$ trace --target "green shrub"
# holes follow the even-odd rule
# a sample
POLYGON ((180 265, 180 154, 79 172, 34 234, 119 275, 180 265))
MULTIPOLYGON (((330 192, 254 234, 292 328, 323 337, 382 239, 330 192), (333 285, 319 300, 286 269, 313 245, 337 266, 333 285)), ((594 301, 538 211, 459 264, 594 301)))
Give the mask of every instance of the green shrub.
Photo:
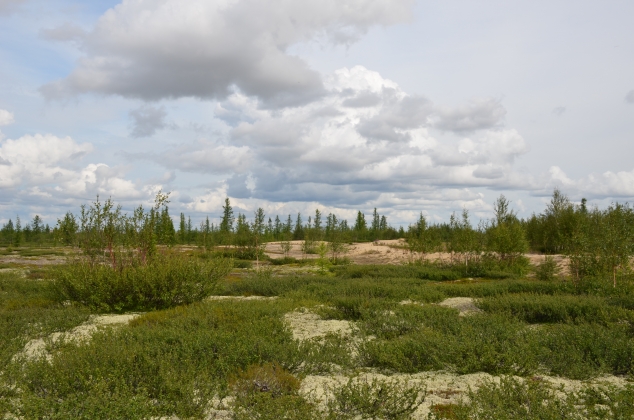
POLYGON ((533 352, 538 352, 540 364, 549 370, 552 374, 575 379, 588 379, 602 374, 629 375, 634 374, 634 342, 630 325, 624 324, 612 324, 607 327, 597 324, 586 324, 574 325, 556 324, 543 326, 535 332, 535 346, 533 352))
POLYGON ((272 258, 269 260, 272 265, 280 265, 295 264, 300 262, 297 259, 293 257, 286 256, 282 258, 272 258))
POLYGON ((538 378, 525 380, 509 377, 502 377, 499 383, 492 381, 485 382, 476 390, 469 390, 468 398, 449 407, 449 415, 443 415, 442 410, 432 410, 431 419, 448 418, 458 420, 477 420, 492 419, 509 420, 520 419, 535 420, 552 419, 573 420, 628 419, 634 418, 634 387, 629 385, 624 388, 608 387, 586 387, 576 392, 564 393, 538 378))
POLYGON ((495 374, 511 373, 516 374, 525 374, 537 368, 537 353, 531 350, 531 341, 526 339, 524 332, 525 328, 521 323, 503 316, 483 316, 459 317, 457 310, 433 305, 423 306, 408 305, 401 308, 393 308, 393 314, 388 312, 376 313, 377 319, 365 321, 361 327, 367 335, 376 335, 377 339, 365 343, 361 348, 361 355, 368 366, 388 369, 401 372, 412 373, 433 370, 449 369, 462 374, 480 372, 495 374))
POLYGON ((427 391, 415 385, 401 383, 387 379, 380 380, 376 378, 371 379, 350 378, 344 386, 332 390, 335 397, 328 401, 329 419, 407 419, 423 402, 427 391))
POLYGON ((630 311, 610 305, 605 298, 590 296, 555 296, 521 293, 523 294, 508 294, 480 299, 478 303, 479 307, 487 312, 505 314, 529 323, 559 323, 564 322, 585 323, 585 322, 606 324, 612 322, 634 320, 634 313, 630 311))
POLYGON ((553 256, 546 256, 544 261, 534 268, 536 278, 543 281, 551 281, 556 279, 560 272, 559 266, 553 256))
POLYGON ((583 419, 582 412, 576 408, 572 398, 558 397, 552 388, 540 381, 522 381, 514 378, 502 377, 499 383, 492 381, 485 382, 476 390, 470 390, 468 394, 468 402, 464 401, 452 407, 452 419, 463 420, 482 420, 486 419, 507 420, 522 419, 531 420, 554 419, 583 419))
POLYGON ((234 260, 233 262, 233 266, 234 268, 245 269, 250 269, 254 266, 253 265, 252 261, 248 260, 234 260))
POLYGON ((202 261, 175 254, 163 254, 155 257, 145 264, 135 259, 115 267, 109 265, 92 263, 81 259, 59 267, 54 274, 54 285, 61 299, 75 301, 87 306, 96 311, 115 312, 166 308, 198 301, 212 294, 219 280, 229 272, 231 265, 230 260, 218 259, 207 261, 202 261))
POLYGON ((301 382, 276 362, 263 364, 251 365, 230 378, 229 383, 235 397, 232 407, 236 419, 309 419, 314 418, 315 407, 297 395, 301 382))

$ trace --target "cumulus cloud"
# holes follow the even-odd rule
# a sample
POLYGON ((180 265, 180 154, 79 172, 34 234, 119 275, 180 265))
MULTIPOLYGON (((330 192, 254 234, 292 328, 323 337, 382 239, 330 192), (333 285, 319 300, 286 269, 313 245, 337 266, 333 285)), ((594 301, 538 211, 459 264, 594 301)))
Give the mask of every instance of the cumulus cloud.
POLYGON ((156 107, 148 105, 144 105, 137 109, 130 111, 129 114, 132 120, 131 136, 139 138, 142 137, 149 137, 153 135, 158 131, 166 127, 165 119, 167 115, 167 113, 163 107, 156 107))
POLYGON ((9 125, 15 122, 14 115, 14 114, 6 110, 0 109, 0 126, 4 126, 9 125))
POLYGON ((630 104, 634 104, 634 90, 632 90, 628 92, 625 97, 625 101, 630 104))
POLYGON ((326 0, 318 2, 306 0, 277 0, 270 2, 255 0, 196 0, 192 1, 164 0, 149 2, 141 0, 128 0, 107 11, 83 40, 81 45, 85 55, 67 78, 44 85, 41 91, 50 98, 87 92, 95 92, 149 100, 184 97, 225 98, 236 88, 248 96, 259 97, 267 107, 293 106, 307 103, 324 94, 324 86, 320 75, 309 67, 305 61, 288 53, 288 48, 298 43, 319 39, 336 44, 353 42, 374 25, 388 25, 408 20, 414 0, 326 0))
POLYGON ((39 201, 45 197, 49 206, 67 200, 94 198, 98 194, 102 196, 112 196, 118 199, 135 199, 144 198, 143 190, 148 187, 139 186, 125 178, 125 171, 119 167, 111 167, 102 163, 91 163, 84 166, 79 163, 82 158, 93 151, 93 146, 88 143, 78 143, 69 137, 59 137, 49 134, 24 135, 17 139, 8 139, 0 142, 0 190, 4 199, 14 203, 19 196, 23 201, 35 198, 39 201))
MULTIPOLYGON (((248 202, 303 203, 319 202, 326 206, 350 207, 381 200, 383 204, 406 205, 422 200, 459 202, 458 209, 472 200, 482 200, 467 190, 472 187, 535 189, 534 179, 513 170, 515 159, 530 150, 518 131, 489 124, 471 125, 470 137, 450 138, 433 136, 431 130, 441 118, 437 107, 426 97, 406 93, 395 83, 361 66, 349 69, 341 69, 324 78, 326 92, 320 99, 302 106, 277 110, 260 109, 257 102, 240 93, 235 93, 217 107, 223 120, 228 123, 226 134, 218 138, 178 145, 160 153, 131 156, 152 160, 169 168, 190 172, 225 176, 222 193, 248 202), (458 199, 447 195, 447 191, 461 191, 458 199)), ((193 197, 191 208, 208 208, 208 200, 201 204, 193 197)), ((481 113, 481 109, 472 102, 461 108, 481 113)), ((498 109, 500 105, 486 102, 488 109, 498 109)), ((467 111, 462 111, 463 120, 478 120, 467 116, 467 111)))
POLYGON ((634 197, 634 170, 630 171, 620 171, 618 172, 608 171, 601 173, 592 173, 579 179, 570 179, 563 170, 557 166, 550 167, 550 178, 547 183, 546 192, 551 191, 555 187, 559 187, 565 190, 568 195, 589 198, 615 198, 628 199, 634 197))
POLYGON ((460 133, 493 128, 501 124, 507 112, 498 100, 491 98, 481 98, 472 100, 470 103, 456 107, 439 106, 436 110, 436 118, 434 126, 438 129, 460 133))

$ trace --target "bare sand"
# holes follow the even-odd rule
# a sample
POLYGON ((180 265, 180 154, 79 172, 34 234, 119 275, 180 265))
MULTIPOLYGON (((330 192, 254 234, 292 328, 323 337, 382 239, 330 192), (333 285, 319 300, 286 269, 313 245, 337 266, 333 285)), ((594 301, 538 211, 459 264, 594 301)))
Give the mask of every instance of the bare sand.
MULTIPOLYGON (((416 253, 409 250, 405 239, 397 239, 393 240, 381 240, 372 242, 356 243, 348 245, 348 252, 342 255, 349 258, 352 263, 364 265, 373 264, 401 264, 423 260, 428 261, 445 261, 449 262, 453 258, 458 258, 446 252, 440 252, 425 254, 416 253)), ((287 256, 299 259, 316 259, 320 257, 315 254, 303 254, 302 249, 303 241, 291 241, 292 248, 287 256)), ((270 242, 266 244, 264 252, 271 258, 283 258, 284 254, 282 250, 280 242, 270 242)), ((562 274, 568 274, 568 259, 562 255, 552 255, 557 263, 562 274)), ((539 254, 525 254, 532 265, 538 265, 545 261, 546 256, 539 254)))

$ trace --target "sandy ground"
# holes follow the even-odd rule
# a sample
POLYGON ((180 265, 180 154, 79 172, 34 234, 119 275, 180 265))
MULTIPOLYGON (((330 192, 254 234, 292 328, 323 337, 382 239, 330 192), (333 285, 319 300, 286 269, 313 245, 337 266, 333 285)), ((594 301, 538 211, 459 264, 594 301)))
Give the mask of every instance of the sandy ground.
MULTIPOLYGON (((417 261, 423 258, 428 261, 450 261, 452 257, 450 253, 434 253, 422 255, 418 253, 414 253, 410 252, 404 239, 397 239, 395 240, 386 240, 364 243, 354 243, 350 245, 348 251, 345 255, 355 264, 399 264, 417 261)), ((315 254, 303 254, 302 249, 303 241, 291 241, 292 248, 288 256, 298 259, 316 259, 320 257, 315 254)), ((272 258, 283 258, 284 256, 280 242, 271 242, 266 244, 265 253, 272 258)), ((568 262, 566 257, 561 255, 554 255, 562 274, 567 274, 568 270, 568 262)), ((524 254, 530 261, 532 265, 539 265, 545 260, 546 256, 539 254, 524 254)))
MULTIPOLYGON (((393 240, 379 241, 367 243, 355 243, 349 246, 348 252, 344 255, 356 264, 398 264, 409 261, 411 258, 410 252, 405 247, 406 245, 404 240, 393 240)), ((302 249, 302 245, 303 241, 291 241, 292 247, 289 256, 298 259, 316 259, 320 257, 315 254, 303 254, 302 249)), ((284 255, 279 242, 271 242, 266 244, 265 253, 272 258, 283 258, 284 255)))
POLYGON ((284 319, 288 324, 292 332, 294 339, 302 341, 312 339, 325 337, 328 334, 335 334, 345 336, 351 336, 353 331, 351 322, 343 320, 324 320, 319 315, 305 309, 285 314, 284 319))
POLYGON ((271 297, 259 296, 210 296, 205 300, 214 301, 221 301, 225 300, 234 301, 242 301, 263 300, 273 300, 278 298, 275 296, 271 297))
POLYGON ((87 322, 78 326, 67 332, 57 332, 52 334, 45 338, 35 339, 29 341, 21 352, 14 356, 14 359, 24 358, 31 359, 36 359, 44 357, 50 360, 51 356, 47 350, 47 344, 54 344, 60 342, 72 342, 79 343, 88 341, 95 332, 104 327, 110 327, 127 324, 131 320, 139 316, 139 313, 117 315, 115 314, 103 315, 92 315, 87 322))
POLYGON ((16 264, 22 266, 44 266, 63 264, 66 260, 66 256, 55 256, 49 255, 41 256, 25 257, 17 255, 4 255, 0 257, 0 264, 16 264))

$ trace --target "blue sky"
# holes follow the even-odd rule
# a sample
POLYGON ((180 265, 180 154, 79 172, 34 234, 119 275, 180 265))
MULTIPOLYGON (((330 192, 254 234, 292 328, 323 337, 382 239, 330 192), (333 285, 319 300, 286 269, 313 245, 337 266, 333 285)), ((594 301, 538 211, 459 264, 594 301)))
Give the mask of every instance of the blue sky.
POLYGON ((433 220, 447 220, 450 213, 466 207, 476 219, 490 217, 494 199, 503 192, 522 217, 541 210, 556 186, 575 200, 585 197, 597 205, 634 198, 634 37, 630 36, 634 4, 626 1, 584 2, 561 1, 501 2, 380 0, 302 1, 298 0, 128 1, 0 0, 0 193, 0 223, 19 214, 24 220, 40 214, 49 222, 97 196, 111 197, 126 208, 149 202, 157 190, 171 191, 171 213, 185 212, 195 218, 218 218, 225 195, 248 216, 260 205, 268 214, 311 213, 317 208, 352 219, 357 209, 369 213, 375 206, 394 225, 411 222, 421 210, 433 220))

